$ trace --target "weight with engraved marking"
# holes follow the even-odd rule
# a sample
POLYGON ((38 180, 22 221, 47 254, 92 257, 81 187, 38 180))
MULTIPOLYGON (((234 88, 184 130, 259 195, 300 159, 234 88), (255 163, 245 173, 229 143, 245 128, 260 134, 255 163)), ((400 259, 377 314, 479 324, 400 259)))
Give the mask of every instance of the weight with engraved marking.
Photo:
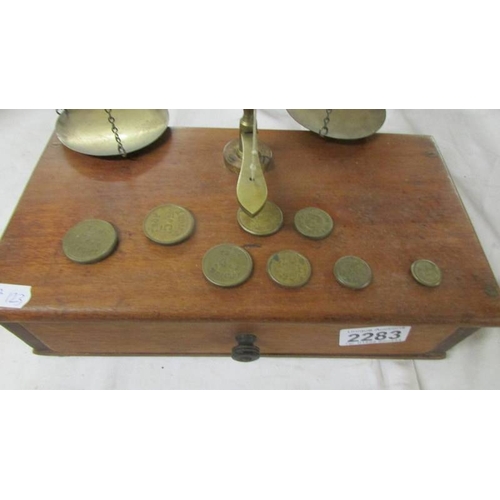
POLYGON ((314 240, 320 240, 329 236, 332 232, 334 228, 334 221, 328 213, 316 207, 308 207, 298 211, 294 218, 294 224, 296 229, 301 235, 314 240))
POLYGON ((82 221, 70 229, 63 238, 62 243, 63 251, 67 258, 74 262, 81 264, 91 264, 99 262, 105 259, 113 253, 118 244, 118 235, 117 231, 113 225, 107 221, 96 219, 91 219, 82 221))
POLYGON ((346 256, 337 261, 334 267, 334 273, 335 277, 340 284, 350 289, 359 290, 366 288, 372 283, 373 277, 372 270, 368 263, 356 256, 346 256))
POLYGON ((412 264, 411 268, 411 272, 414 279, 420 284, 427 287, 432 288, 438 287, 442 281, 442 274, 441 270, 434 262, 427 260, 417 260, 412 264))
POLYGON ((310 280, 312 273, 312 267, 309 260, 304 256, 297 252, 292 250, 283 250, 271 256, 268 261, 267 266, 267 271, 270 278, 276 283, 281 286, 289 288, 299 288, 305 286, 310 280))
POLYGON ((283 227, 283 214, 280 208, 275 204, 269 201, 267 201, 263 209, 255 217, 250 217, 243 209, 239 208, 237 215, 237 220, 241 228, 248 233, 257 236, 269 236, 278 232, 283 227))
POLYGON ((146 236, 151 240, 156 243, 164 245, 175 245, 183 242, 190 238, 194 231, 195 227, 195 220, 190 211, 180 206, 173 204, 167 204, 154 208, 147 216, 143 225, 143 229, 146 236))
POLYGON ((205 277, 211 283, 220 287, 236 287, 246 282, 251 276, 253 269, 253 260, 249 253, 244 249, 235 245, 229 244, 224 244, 211 248, 204 256, 202 262, 202 270, 205 277))

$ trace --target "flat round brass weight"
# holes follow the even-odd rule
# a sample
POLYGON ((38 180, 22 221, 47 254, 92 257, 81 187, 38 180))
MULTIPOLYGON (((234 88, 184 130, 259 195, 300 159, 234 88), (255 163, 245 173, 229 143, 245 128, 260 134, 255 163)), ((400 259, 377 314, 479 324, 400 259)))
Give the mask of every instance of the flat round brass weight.
POLYGON ((202 268, 204 276, 208 281, 217 286, 226 288, 239 286, 247 281, 251 275, 253 270, 253 260, 249 253, 244 249, 235 245, 229 244, 223 244, 212 248, 204 256, 202 262, 202 268))
POLYGON ((308 259, 296 251, 290 250, 283 250, 270 257, 267 264, 267 271, 269 276, 273 281, 281 286, 289 288, 299 288, 307 284, 311 278, 312 268, 308 259))
POLYGON ((241 228, 248 233, 257 236, 269 236, 278 232, 283 227, 283 214, 280 208, 275 204, 273 202, 267 201, 263 209, 254 217, 250 217, 244 210, 240 208, 237 213, 237 220, 241 228))
POLYGON ((334 228, 334 222, 328 213, 320 209, 312 207, 308 207, 297 212, 294 219, 294 224, 297 231, 304 236, 311 239, 318 240, 324 239, 330 235, 334 228))
POLYGON ((118 242, 118 235, 116 229, 108 222, 97 219, 91 219, 80 222, 69 230, 65 235, 62 242, 63 251, 67 258, 74 262, 82 264, 92 264, 103 260, 113 253, 117 246, 118 242))
POLYGON ((186 209, 177 205, 171 204, 167 204, 154 208, 147 216, 143 225, 143 229, 146 236, 151 240, 156 243, 164 245, 175 245, 185 241, 193 234, 195 227, 195 220, 192 214, 186 209))
POLYGON ((442 280, 442 273, 440 269, 434 262, 427 260, 417 260, 412 264, 411 269, 411 273, 415 280, 420 284, 427 287, 437 287, 441 284, 442 280))
POLYGON ((334 273, 335 277, 340 284, 348 288, 359 290, 366 288, 372 283, 373 277, 372 271, 369 265, 363 260, 358 257, 352 256, 346 256, 337 261, 334 267, 334 273))

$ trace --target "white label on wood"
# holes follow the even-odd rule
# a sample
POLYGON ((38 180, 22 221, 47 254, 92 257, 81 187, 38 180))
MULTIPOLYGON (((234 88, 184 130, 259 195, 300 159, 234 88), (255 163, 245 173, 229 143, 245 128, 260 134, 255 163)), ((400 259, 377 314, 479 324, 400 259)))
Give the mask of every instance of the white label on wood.
POLYGON ((31 286, 18 285, 10 284, 4 284, 0 283, 0 307, 5 308, 12 308, 19 309, 23 307, 28 303, 31 298, 31 286))
POLYGON ((345 329, 340 331, 340 346, 353 346, 377 344, 400 343, 406 341, 411 329, 411 326, 388 326, 384 327, 371 327, 351 329, 345 329))

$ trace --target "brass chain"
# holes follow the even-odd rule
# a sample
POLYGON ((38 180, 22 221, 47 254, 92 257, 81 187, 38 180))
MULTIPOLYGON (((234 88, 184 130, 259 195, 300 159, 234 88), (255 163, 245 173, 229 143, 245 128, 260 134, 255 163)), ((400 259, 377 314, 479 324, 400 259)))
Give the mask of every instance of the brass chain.
POLYGON ((331 109, 327 109, 326 112, 326 117, 325 117, 323 126, 320 130, 319 133, 320 137, 324 138, 328 136, 329 130, 328 126, 330 122, 330 116, 333 110, 331 109))
POLYGON ((115 123, 115 119, 112 114, 112 110, 110 109, 105 109, 105 113, 106 112, 108 116, 108 120, 111 125, 111 129, 115 137, 117 144, 118 153, 123 157, 125 158, 127 155, 126 151, 122 143, 119 133, 119 131, 115 123))

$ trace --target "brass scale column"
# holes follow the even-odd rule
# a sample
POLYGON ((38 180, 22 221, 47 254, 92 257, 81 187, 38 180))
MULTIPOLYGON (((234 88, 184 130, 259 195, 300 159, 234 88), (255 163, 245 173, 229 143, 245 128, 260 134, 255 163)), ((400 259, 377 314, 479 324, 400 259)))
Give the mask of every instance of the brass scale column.
MULTIPOLYGON (((56 125, 56 134, 63 144, 77 152, 98 156, 126 155, 150 144, 160 137, 168 126, 169 116, 167 110, 62 110, 56 125)), ((266 204, 268 193, 264 172, 269 166, 272 160, 272 152, 270 148, 258 140, 256 110, 246 109, 240 121, 240 131, 239 138, 232 140, 225 146, 223 154, 227 168, 239 174, 237 186, 237 199, 243 211, 251 217, 257 216, 266 204)), ((288 112, 295 121, 324 138, 347 140, 359 139, 374 134, 385 122, 386 110, 288 110, 288 112)))
POLYGON ((272 160, 272 153, 269 147, 258 141, 256 110, 244 109, 244 114, 240 121, 240 131, 239 138, 231 141, 226 146, 223 153, 226 166, 229 170, 239 174, 236 191, 238 203, 249 216, 254 217, 260 212, 266 203, 268 195, 267 185, 263 174, 272 160))
MULTIPOLYGON (((239 175, 237 186, 237 199, 242 209, 251 217, 257 216, 266 203, 268 192, 267 187, 263 173, 269 166, 272 160, 272 152, 270 148, 258 140, 256 110, 245 109, 244 114, 240 121, 240 131, 239 138, 231 141, 225 147, 223 153, 226 167, 239 175)), ((386 110, 365 110, 359 109, 347 110, 296 110, 288 109, 288 114, 301 125, 324 138, 350 141, 366 138, 377 132, 382 126, 386 118, 386 110)))

